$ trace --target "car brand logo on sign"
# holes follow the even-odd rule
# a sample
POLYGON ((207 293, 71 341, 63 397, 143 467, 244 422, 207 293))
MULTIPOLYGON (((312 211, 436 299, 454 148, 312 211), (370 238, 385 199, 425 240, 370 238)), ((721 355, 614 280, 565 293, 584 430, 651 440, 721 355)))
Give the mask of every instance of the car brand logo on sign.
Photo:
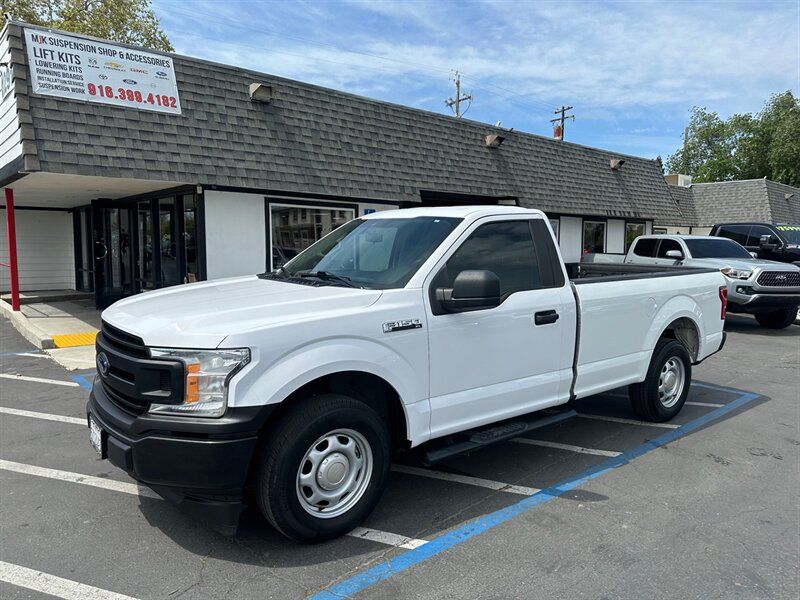
POLYGON ((99 352, 96 358, 96 362, 98 371, 103 377, 107 376, 110 368, 110 364, 109 360, 104 352, 99 352))
POLYGON ((128 84, 131 85, 136 85, 137 83, 137 81, 130 79, 123 79, 123 82, 128 84))

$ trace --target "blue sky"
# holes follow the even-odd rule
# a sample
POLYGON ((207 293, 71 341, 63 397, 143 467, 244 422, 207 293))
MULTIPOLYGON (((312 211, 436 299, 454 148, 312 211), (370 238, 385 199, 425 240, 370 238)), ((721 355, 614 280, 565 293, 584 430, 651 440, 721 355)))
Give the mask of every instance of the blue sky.
POLYGON ((567 124, 567 140, 645 157, 667 156, 679 146, 690 108, 697 104, 726 115, 759 110, 770 94, 791 89, 800 96, 800 0, 745 2, 674 1, 570 2, 495 0, 471 1, 344 1, 154 0, 154 9, 178 53, 244 67, 440 113, 449 112, 442 100, 453 94, 451 70, 460 69, 464 88, 475 96, 466 118, 550 136, 553 109, 562 104, 573 105, 576 120, 567 124))

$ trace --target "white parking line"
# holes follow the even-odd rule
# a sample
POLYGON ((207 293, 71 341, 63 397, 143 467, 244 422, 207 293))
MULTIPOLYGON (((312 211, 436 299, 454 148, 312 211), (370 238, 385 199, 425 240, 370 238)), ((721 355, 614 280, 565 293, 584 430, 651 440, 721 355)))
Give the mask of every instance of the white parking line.
POLYGON ((69 600, 134 600, 132 597, 88 585, 3 561, 0 561, 0 580, 16 586, 22 587, 56 597, 69 600))
POLYGON ((393 464, 390 469, 395 472, 454 482, 486 488, 498 491, 506 492, 529 496, 537 493, 542 490, 536 488, 507 484, 502 482, 462 475, 415 467, 397 464, 393 464))
POLYGON ((661 423, 622 418, 602 415, 583 413, 578 413, 578 417, 597 420, 621 423, 635 425, 672 429, 676 429, 680 427, 680 425, 668 423, 661 423))
MULTIPOLYGON (((23 474, 31 475, 86 485, 137 496, 163 500, 163 498, 148 488, 136 484, 116 481, 92 476, 9 461, 0 459, 0 470, 5 470, 23 474)), ((428 541, 410 538, 389 532, 366 528, 357 528, 347 534, 348 536, 377 542, 392 546, 413 549, 426 543, 428 541)))
POLYGON ((20 353, 15 354, 15 356, 31 357, 38 358, 50 358, 50 356, 44 353, 24 352, 20 353))
POLYGON ((0 469, 24 474, 37 476, 90 486, 133 495, 157 499, 163 499, 159 495, 149 489, 133 483, 122 482, 93 476, 9 461, 0 459, 0 469))
POLYGON ((388 532, 362 527, 357 527, 347 534, 349 536, 372 541, 405 549, 415 549, 429 542, 426 540, 411 538, 388 532))
POLYGON ((38 412, 17 409, 4 407, 0 407, 0 414, 7 414, 11 415, 35 418, 46 420, 62 422, 73 424, 86 426, 87 422, 85 418, 78 418, 38 412))
POLYGON ((18 380, 31 382, 52 384, 73 387, 78 387, 79 385, 77 382, 34 377, 25 376, 13 374, 0 374, 0 378, 18 380))
POLYGON ((716 403, 695 402, 693 401, 685 401, 685 405, 699 406, 704 407, 715 408, 719 408, 725 406, 724 404, 716 403))
POLYGON ((617 457, 622 453, 620 452, 589 448, 556 442, 524 438, 514 438, 509 441, 513 442, 532 445, 566 450, 578 453, 586 454, 609 457, 617 457))

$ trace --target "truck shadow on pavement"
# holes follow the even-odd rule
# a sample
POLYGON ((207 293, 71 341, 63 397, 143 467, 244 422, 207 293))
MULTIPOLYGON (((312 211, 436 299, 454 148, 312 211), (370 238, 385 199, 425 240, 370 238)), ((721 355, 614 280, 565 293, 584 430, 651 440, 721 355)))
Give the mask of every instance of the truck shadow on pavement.
POLYGON ((754 335, 770 337, 774 338, 779 337, 800 337, 800 325, 796 322, 784 329, 772 329, 761 327, 752 315, 738 314, 732 314, 728 313, 725 322, 724 330, 729 333, 735 332, 750 335, 754 335))
MULTIPOLYGON (((762 396, 697 382, 692 386, 686 405, 676 419, 666 424, 649 424, 638 421, 631 408, 624 388, 576 402, 577 418, 528 433, 524 439, 500 442, 470 454, 453 457, 428 467, 422 464, 420 450, 403 453, 398 457, 385 496, 363 526, 412 539, 430 540, 445 531, 517 503, 525 498, 615 460, 623 461, 626 455, 651 451, 664 444, 653 444, 653 440, 686 426, 687 435, 726 420, 767 400, 762 396), (748 402, 729 410, 724 407, 744 397, 748 397, 748 402)), ((401 548, 348 536, 318 545, 301 545, 288 540, 274 530, 252 505, 243 512, 237 534, 231 537, 221 535, 169 503, 142 497, 140 508, 147 521, 183 548, 195 554, 229 562, 278 568, 298 567, 336 563, 337 574, 343 569, 358 568, 367 557, 369 562, 406 552, 401 548)), ((578 488, 560 494, 561 498, 578 502, 602 504, 608 497, 578 488)))

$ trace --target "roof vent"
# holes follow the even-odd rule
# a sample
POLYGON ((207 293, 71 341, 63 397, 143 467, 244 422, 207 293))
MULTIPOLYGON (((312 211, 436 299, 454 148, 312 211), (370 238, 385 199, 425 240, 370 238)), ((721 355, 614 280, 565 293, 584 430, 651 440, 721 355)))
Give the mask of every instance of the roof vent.
POLYGON ((623 159, 611 159, 610 162, 610 168, 613 170, 618 170, 624 165, 626 161, 623 159))
POLYGON ((505 137, 495 134, 484 135, 484 142, 487 147, 492 148, 496 148, 500 146, 504 141, 505 137))
POLYGON ((268 85, 259 83, 251 83, 249 86, 249 94, 251 101, 269 104, 272 100, 273 96, 272 87, 268 85))
POLYGON ((785 200, 787 200, 787 201, 794 197, 796 195, 793 193, 785 193, 784 196, 785 200))

